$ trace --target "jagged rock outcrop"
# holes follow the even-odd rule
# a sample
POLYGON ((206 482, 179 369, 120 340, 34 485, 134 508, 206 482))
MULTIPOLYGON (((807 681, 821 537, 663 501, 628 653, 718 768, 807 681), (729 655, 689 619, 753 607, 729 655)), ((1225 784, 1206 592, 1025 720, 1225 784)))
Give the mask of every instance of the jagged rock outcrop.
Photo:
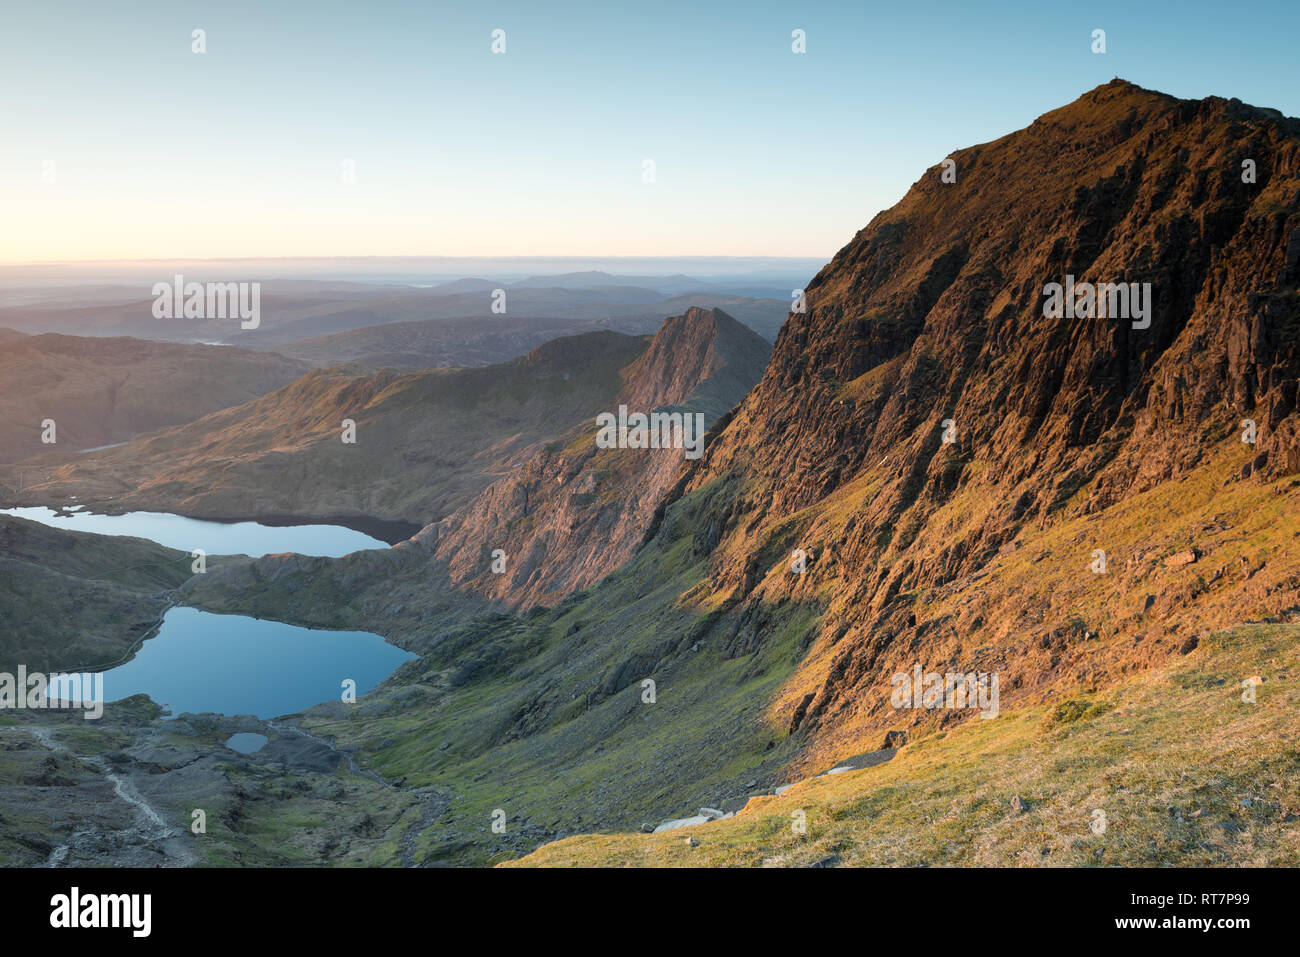
MULTIPOLYGON (((943 182, 941 164, 928 171, 896 206, 875 217, 807 287, 808 311, 792 315, 779 336, 768 371, 682 486, 687 493, 729 477, 740 490, 722 524, 712 566, 712 585, 752 611, 834 585, 817 680, 789 691, 786 718, 802 705, 801 731, 829 727, 882 695, 872 689, 900 660, 962 658, 965 627, 923 621, 904 598, 977 576, 1026 529, 1097 511, 1182 478, 1223 450, 1251 460, 1223 480, 1282 477, 1298 470, 1297 374, 1300 370, 1300 121, 1230 100, 1183 101, 1117 80, 999 140, 955 152, 956 182, 943 182), (1150 326, 1123 318, 1046 318, 1046 284, 1151 283, 1150 326), (815 552, 816 562, 805 576, 780 575, 773 567, 796 544, 815 552), (1255 447, 1237 439, 1247 418, 1259 427, 1255 447)), ((1051 680, 1026 666, 1012 681, 1051 680)))
MULTIPOLYGON (((437 555, 448 564, 454 582, 514 604, 541 604, 589 585, 624 563, 642 540, 658 505, 687 462, 682 449, 599 449, 594 419, 537 451, 510 476, 495 483, 437 531, 437 555), (504 572, 492 572, 492 552, 498 549, 505 553, 504 572)), ((645 413, 665 409, 702 414, 708 428, 746 394, 762 374, 770 349, 758 335, 719 309, 690 308, 684 315, 667 319, 644 354, 624 371, 624 385, 606 411, 615 414, 618 406, 645 413)))

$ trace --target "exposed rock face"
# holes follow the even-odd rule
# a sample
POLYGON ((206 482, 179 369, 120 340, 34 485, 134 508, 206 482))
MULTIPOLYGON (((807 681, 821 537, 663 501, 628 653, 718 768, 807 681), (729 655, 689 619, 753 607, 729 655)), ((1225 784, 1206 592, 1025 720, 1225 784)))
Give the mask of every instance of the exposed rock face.
MULTIPOLYGON (((592 583, 625 562, 640 543, 664 495, 680 474, 686 461, 681 449, 598 449, 594 418, 532 454, 512 475, 493 484, 437 531, 438 557, 448 563, 454 582, 514 604, 542 604, 592 583), (492 572, 492 551, 505 552, 505 572, 492 572)), ((760 378, 770 350, 759 336, 720 310, 691 309, 681 316, 667 319, 646 352, 624 371, 624 386, 605 412, 626 404, 629 411, 649 412, 659 409, 704 413, 706 427, 730 410, 760 378)))
POLYGON ((666 319, 648 349, 625 374, 625 385, 617 400, 634 410, 650 410, 668 406, 681 406, 705 413, 710 423, 730 410, 756 383, 761 376, 770 355, 770 347, 755 333, 720 309, 707 310, 693 307, 683 315, 666 319))
MULTIPOLYGON (((963 635, 918 619, 903 597, 979 575, 993 558, 1013 551, 1020 530, 1100 510, 1183 477, 1218 451, 1251 459, 1241 472, 1276 479, 1300 468, 1296 406, 1300 316, 1300 121, 1231 100, 1182 101, 1117 80, 997 141, 955 152, 957 182, 943 183, 937 165, 848 244, 807 288, 808 312, 790 316, 765 374, 683 485, 688 492, 728 478, 740 489, 717 537, 713 586, 757 610, 835 583, 823 660, 811 690, 791 689, 785 714, 805 733, 852 713, 888 667, 930 656, 962 657, 963 635), (1044 286, 1074 282, 1151 283, 1153 306, 1148 329, 1121 318, 1045 318, 1044 286), (807 576, 780 575, 772 564, 796 544, 817 557, 807 576), (1256 446, 1238 442, 1246 418, 1258 424, 1256 446), (1243 162, 1254 162, 1257 182, 1243 182, 1243 162)), ((1086 568, 1087 550, 1058 559, 1086 568)), ((959 632, 985 621, 973 610, 959 632)))
MULTIPOLYGON (((1106 482, 1110 498, 1166 478, 1199 454, 1180 452, 1216 406, 1234 415, 1264 406, 1271 435, 1294 414, 1296 277, 1288 263, 1300 190, 1300 123, 1227 100, 1180 101, 1114 81, 1008 137, 955 153, 959 182, 941 184, 937 167, 853 239, 808 287, 810 310, 786 323, 768 373, 710 459, 713 470, 729 467, 743 449, 759 452, 755 465, 775 480, 774 504, 788 509, 820 499, 869 462, 901 457, 912 484, 937 489, 949 468, 937 458, 942 418, 955 418, 960 449, 998 461, 1004 485, 1050 474, 1065 479, 1076 459, 1096 443, 1133 436, 1136 451, 1159 454, 1136 471, 1128 461, 1106 482), (1114 319, 1043 319, 1043 284, 1076 280, 1152 282, 1156 314, 1148 331, 1114 319), (1241 160, 1254 157, 1260 182, 1241 183, 1241 160)), ((1040 511, 1055 499, 1039 481, 1020 512, 1040 511)))

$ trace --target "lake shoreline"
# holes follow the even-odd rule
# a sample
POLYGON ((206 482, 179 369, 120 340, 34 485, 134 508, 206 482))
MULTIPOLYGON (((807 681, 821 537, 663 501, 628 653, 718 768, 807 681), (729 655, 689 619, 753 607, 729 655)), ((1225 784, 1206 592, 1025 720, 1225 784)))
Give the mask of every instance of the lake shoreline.
POLYGON ((355 514, 304 515, 278 512, 235 515, 212 515, 188 510, 152 509, 101 501, 80 501, 57 503, 33 499, 0 502, 0 511, 18 508, 47 508, 62 516, 78 514, 115 517, 134 512, 173 515, 198 521, 206 521, 221 524, 235 524, 251 522, 270 527, 297 527, 317 525, 330 525, 346 528, 385 542, 390 547, 410 539, 425 526, 412 522, 355 514))
POLYGON ((347 528, 386 542, 390 546, 404 542, 419 532, 424 526, 406 521, 384 519, 361 515, 293 515, 281 513, 261 514, 242 516, 218 516, 173 512, 182 517, 225 524, 252 522, 271 527, 293 527, 315 525, 332 525, 347 528))
POLYGON ((298 516, 271 514, 256 518, 230 516, 208 517, 167 511, 155 512, 78 502, 51 505, 19 506, 0 509, 0 513, 58 528, 101 535, 139 538, 185 552, 199 546, 206 554, 247 555, 254 558, 268 554, 293 553, 316 557, 338 557, 359 550, 387 550, 419 531, 411 524, 339 516, 313 521, 298 516))
POLYGON ((103 675, 105 700, 113 702, 143 694, 173 714, 251 715, 263 722, 299 713, 316 705, 340 700, 340 691, 362 697, 404 664, 419 657, 373 632, 308 627, 250 615, 213 612, 173 600, 160 619, 117 663, 96 670, 103 675), (109 687, 110 681, 126 683, 126 689, 109 687))

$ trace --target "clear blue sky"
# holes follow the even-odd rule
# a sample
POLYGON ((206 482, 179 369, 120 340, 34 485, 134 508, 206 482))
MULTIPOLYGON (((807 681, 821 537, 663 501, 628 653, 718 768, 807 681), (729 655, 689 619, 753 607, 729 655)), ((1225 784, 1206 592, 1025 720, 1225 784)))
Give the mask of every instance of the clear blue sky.
POLYGON ((293 255, 830 255, 879 210, 893 204, 926 168, 954 149, 995 138, 1117 76, 1183 97, 1222 95, 1300 115, 1300 2, 1251 3, 839 2, 314 2, 45 1, 9 4, 0 27, 0 260, 293 255), (1090 53, 1092 29, 1106 29, 1108 53, 1090 53), (193 28, 207 30, 207 54, 190 53, 193 28), (507 54, 489 52, 494 28, 506 30, 507 54), (807 54, 791 53, 791 30, 806 30, 807 54), (642 183, 642 160, 655 160, 657 183, 642 183), (341 182, 341 162, 356 163, 356 182, 341 182), (40 182, 46 160, 55 161, 55 183, 40 182))

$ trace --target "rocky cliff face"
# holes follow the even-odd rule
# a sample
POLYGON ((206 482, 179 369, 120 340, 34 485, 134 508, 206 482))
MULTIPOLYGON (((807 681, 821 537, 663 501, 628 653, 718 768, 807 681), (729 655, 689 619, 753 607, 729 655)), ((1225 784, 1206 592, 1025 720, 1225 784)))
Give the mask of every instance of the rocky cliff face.
MULTIPOLYGON (((420 538, 437 542, 437 556, 448 564, 454 582, 513 604, 543 604, 596 581, 625 562, 640 543, 666 491, 673 485, 687 461, 682 449, 600 449, 594 418, 535 452, 513 474, 493 484, 441 528, 428 529, 420 538), (504 571, 493 572, 492 551, 504 552, 504 571)), ((686 413, 702 413, 707 428, 734 406, 761 377, 770 347, 756 334, 720 310, 690 309, 683 315, 666 319, 648 349, 624 371, 624 385, 605 411, 615 414, 621 404, 633 413, 669 409, 686 413)))
MULTIPOLYGON (((1231 100, 1182 101, 1117 80, 997 141, 954 152, 956 182, 943 182, 944 163, 926 172, 898 205, 874 218, 807 287, 808 312, 792 315, 780 334, 769 368, 684 486, 689 492, 730 477, 742 490, 720 522, 712 585, 757 615, 770 604, 831 589, 830 637, 804 688, 780 706, 793 725, 809 730, 846 718, 893 667, 905 661, 966 662, 988 622, 973 611, 961 621, 926 622, 913 606, 917 597, 983 573, 1027 531, 1094 514, 1212 467, 1222 482, 1283 477, 1300 468, 1296 407, 1300 314, 1300 121, 1231 100), (1150 283, 1150 319, 1045 317, 1046 284, 1066 282, 1150 283), (782 574, 785 551, 800 545, 814 555, 807 575, 782 574), (1258 425, 1256 444, 1240 442, 1245 418, 1258 425)), ((1087 580, 1092 541, 1050 559, 1087 580)), ((1015 664, 1012 683, 1044 681, 1045 662, 1015 664)))
MULTIPOLYGON (((1190 461, 1165 448, 1201 424, 1218 403, 1232 416, 1266 405, 1271 429, 1261 451, 1279 468, 1289 455, 1277 428, 1294 411, 1295 297, 1300 240, 1295 217, 1300 178, 1298 122, 1228 100, 1180 101, 1116 81, 1000 140, 956 153, 958 183, 942 184, 938 166, 849 243, 808 287, 809 313, 792 316, 780 336, 770 371, 711 460, 715 469, 728 467, 742 447, 755 452, 764 472, 780 479, 773 497, 785 508, 817 501, 867 464, 891 454, 907 462, 914 481, 935 487, 946 470, 937 460, 941 418, 954 417, 961 449, 997 460, 1009 484, 1031 475, 1064 477, 1078 452, 1106 439, 1129 438, 1163 448, 1158 460, 1127 479, 1110 476, 1112 495, 1168 477, 1190 461), (1150 330, 1110 319, 1044 319, 1042 287, 1069 274, 1078 281, 1151 282, 1156 302, 1150 330), (1243 159, 1257 162, 1258 183, 1241 183, 1243 159), (1169 443, 1152 440, 1158 423, 1172 424, 1169 443)), ((1022 513, 1051 505, 1053 483, 1038 482, 1022 513)))

